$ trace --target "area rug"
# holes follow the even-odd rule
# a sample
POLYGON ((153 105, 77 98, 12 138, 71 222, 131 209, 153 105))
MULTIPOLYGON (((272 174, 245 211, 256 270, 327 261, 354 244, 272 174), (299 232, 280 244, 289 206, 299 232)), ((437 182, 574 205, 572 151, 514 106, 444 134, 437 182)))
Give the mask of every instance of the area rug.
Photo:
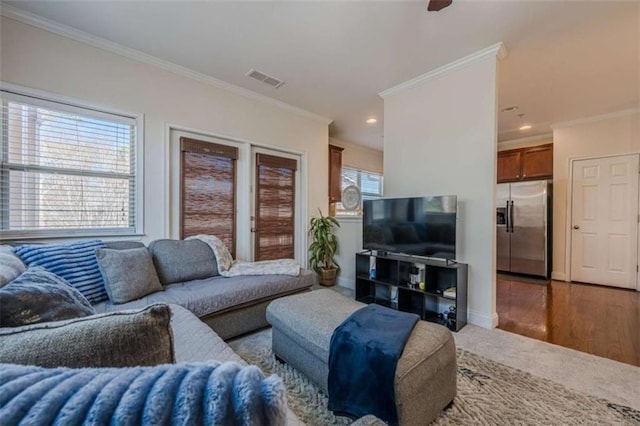
MULTIPOLYGON (((561 385, 506 366, 459 348, 457 354, 458 370, 457 379, 457 395, 453 404, 434 421, 432 425, 500 425, 507 424, 530 425, 552 424, 573 425, 640 425, 640 411, 576 392, 561 385)), ((347 425, 351 423, 350 419, 334 416, 327 408, 327 398, 316 385, 292 367, 275 360, 271 348, 271 329, 230 341, 233 350, 249 363, 258 365, 267 373, 276 374, 282 378, 287 388, 289 406, 303 422, 311 426, 338 425, 347 425)), ((415 398, 428 398, 428 395, 416 395, 415 398)))

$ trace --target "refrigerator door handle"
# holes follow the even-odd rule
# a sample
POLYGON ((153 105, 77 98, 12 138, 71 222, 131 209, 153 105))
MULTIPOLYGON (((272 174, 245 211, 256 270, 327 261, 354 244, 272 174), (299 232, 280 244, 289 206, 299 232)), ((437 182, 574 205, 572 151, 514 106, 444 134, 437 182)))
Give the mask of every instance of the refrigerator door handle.
POLYGON ((505 221, 506 231, 507 233, 511 232, 511 220, 510 207, 510 203, 508 199, 506 202, 506 210, 505 221))
POLYGON ((508 214, 509 214, 509 220, 510 232, 513 233, 514 231, 514 200, 510 201, 510 206, 508 214))

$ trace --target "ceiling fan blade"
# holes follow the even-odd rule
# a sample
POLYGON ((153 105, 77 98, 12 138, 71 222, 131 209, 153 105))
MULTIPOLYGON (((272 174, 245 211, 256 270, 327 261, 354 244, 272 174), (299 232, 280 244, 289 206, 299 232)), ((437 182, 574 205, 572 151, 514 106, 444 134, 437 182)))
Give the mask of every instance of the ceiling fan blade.
POLYGON ((453 0, 430 0, 428 6, 428 11, 439 11, 450 5, 451 5, 453 0))

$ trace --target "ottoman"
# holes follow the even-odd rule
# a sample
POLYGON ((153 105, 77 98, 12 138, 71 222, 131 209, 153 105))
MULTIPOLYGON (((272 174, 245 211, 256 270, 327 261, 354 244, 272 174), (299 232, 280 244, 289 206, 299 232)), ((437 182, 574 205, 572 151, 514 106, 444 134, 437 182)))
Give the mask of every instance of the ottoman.
MULTIPOLYGON (((266 312, 267 321, 273 326, 273 351, 275 355, 307 376, 327 394, 328 363, 330 342, 334 330, 351 314, 366 305, 340 295, 334 291, 326 289, 280 298, 270 303, 266 312)), ((398 416, 401 425, 425 425, 430 423, 456 396, 456 354, 453 336, 448 329, 440 325, 419 320, 406 344, 397 366, 395 377, 395 393, 398 416)))

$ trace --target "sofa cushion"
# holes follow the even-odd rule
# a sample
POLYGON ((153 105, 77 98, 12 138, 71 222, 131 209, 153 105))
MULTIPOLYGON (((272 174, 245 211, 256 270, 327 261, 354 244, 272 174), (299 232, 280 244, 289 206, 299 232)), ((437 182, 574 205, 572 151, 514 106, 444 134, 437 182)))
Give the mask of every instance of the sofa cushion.
POLYGON ((14 327, 42 322, 57 321, 87 316, 95 314, 94 309, 82 294, 62 278, 40 267, 30 267, 28 270, 0 290, 0 327, 14 327))
POLYGON ((13 248, 9 246, 3 245, 0 248, 0 288, 1 288, 24 272, 26 268, 21 259, 13 253, 13 248))
POLYGON ((147 248, 143 247, 123 250, 102 248, 95 250, 99 266, 104 278, 106 290, 111 301, 117 304, 125 303, 139 298, 148 294, 162 290, 153 262, 147 248))
POLYGON ((161 364, 174 362, 173 339, 170 323, 171 315, 170 307, 160 304, 149 306, 140 310, 121 311, 95 315, 71 320, 35 324, 13 328, 0 328, 0 363, 6 363, 36 365, 44 367, 117 367, 161 364))
POLYGON ((171 323, 174 339, 174 350, 176 362, 197 362, 211 360, 216 360, 222 362, 232 361, 242 364, 246 362, 236 354, 222 338, 196 316, 188 310, 178 305, 169 305, 172 313, 171 323))
POLYGON ((154 293, 137 300, 121 305, 115 305, 110 302, 104 302, 94 306, 98 312, 140 307, 152 303, 167 303, 179 305, 189 310, 199 317, 203 317, 247 303, 256 302, 311 287, 315 282, 315 274, 308 270, 303 269, 297 277, 278 275, 252 276, 245 276, 226 278, 219 276, 206 279, 168 285, 163 292, 154 293))
POLYGON ((203 242, 199 240, 179 240, 161 239, 153 241, 149 245, 149 251, 153 259, 154 264, 160 280, 163 285, 174 283, 207 278, 218 275, 216 260, 213 251, 203 242))
POLYGON ((188 237, 187 240, 195 239, 201 241, 205 243, 210 247, 214 254, 215 258, 217 262, 218 270, 222 272, 228 271, 231 267, 233 263, 233 259, 231 254, 225 244, 218 237, 211 235, 207 235, 201 234, 194 236, 188 237))
POLYGON ((64 244, 26 245, 16 247, 13 251, 29 266, 41 266, 67 280, 71 285, 77 289, 93 304, 108 299, 103 280, 96 258, 95 249, 104 247, 104 243, 99 240, 93 240, 64 244))

